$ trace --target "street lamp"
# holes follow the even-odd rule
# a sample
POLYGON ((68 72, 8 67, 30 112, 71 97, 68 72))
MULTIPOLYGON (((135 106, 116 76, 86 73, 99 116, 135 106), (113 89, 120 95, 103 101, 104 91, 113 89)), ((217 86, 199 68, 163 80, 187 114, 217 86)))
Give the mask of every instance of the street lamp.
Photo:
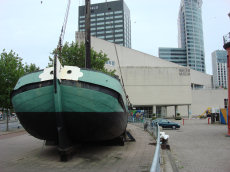
MULTIPOLYGON (((224 48, 227 52, 228 53, 227 58, 228 78, 228 132, 227 136, 230 136, 230 59, 229 61, 230 53, 230 31, 228 34, 223 37, 224 42, 224 46, 223 46, 224 48)), ((230 19, 230 12, 228 15, 230 19)))

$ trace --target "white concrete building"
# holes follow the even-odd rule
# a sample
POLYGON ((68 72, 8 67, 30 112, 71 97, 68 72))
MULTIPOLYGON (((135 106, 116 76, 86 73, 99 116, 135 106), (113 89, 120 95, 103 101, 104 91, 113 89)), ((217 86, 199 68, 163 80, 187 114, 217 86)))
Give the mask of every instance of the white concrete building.
MULTIPOLYGON (((205 111, 209 107, 224 107, 224 98, 227 98, 227 90, 212 91, 212 76, 176 64, 141 52, 108 42, 98 38, 92 37, 91 47, 98 52, 102 51, 107 55, 111 62, 105 65, 107 68, 112 70, 114 69, 124 83, 125 88, 130 100, 134 107, 141 109, 148 110, 150 114, 153 113, 161 114, 163 116, 174 116, 176 111, 183 116, 194 115, 199 115, 205 111)), ((81 33, 76 33, 76 40, 80 42, 84 41, 84 35, 81 33)))

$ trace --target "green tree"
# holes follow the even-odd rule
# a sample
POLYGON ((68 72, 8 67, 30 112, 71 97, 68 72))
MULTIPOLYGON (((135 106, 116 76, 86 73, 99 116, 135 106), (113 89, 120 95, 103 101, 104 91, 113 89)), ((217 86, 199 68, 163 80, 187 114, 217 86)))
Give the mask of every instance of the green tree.
MULTIPOLYGON (((66 42, 62 48, 62 51, 60 56, 59 59, 62 65, 77 66, 81 68, 84 68, 85 66, 85 46, 82 42, 81 44, 75 43, 74 42, 70 43, 66 42)), ((101 51, 102 52, 97 52, 91 48, 91 63, 92 69, 106 73, 114 76, 115 74, 115 70, 109 70, 104 67, 106 62, 109 60, 109 59, 106 54, 101 51)), ((53 59, 50 57, 49 56, 50 63, 47 65, 52 66, 53 64, 53 59)), ((54 55, 56 52, 57 54, 57 49, 54 49, 52 53, 54 55)))
MULTIPOLYGON (((1 52, 0 65, 0 108, 2 108, 2 111, 7 110, 7 111, 11 109, 12 109, 12 103, 11 105, 10 95, 18 80, 21 76, 28 72, 32 72, 39 69, 35 64, 27 65, 27 63, 24 67, 24 64, 22 62, 22 58, 21 58, 14 52, 11 50, 8 54, 4 49, 2 53, 1 52)), ((8 123, 8 114, 7 116, 7 125, 8 123)), ((7 126, 7 131, 8 129, 8 124, 7 126)))
POLYGON ((25 73, 29 73, 40 70, 40 68, 36 66, 36 65, 32 63, 33 64, 27 65, 29 64, 25 64, 24 69, 25 73))
POLYGON ((0 107, 8 109, 11 108, 10 98, 10 94, 17 82, 20 76, 21 77, 25 72, 23 66, 22 59, 14 52, 12 50, 8 53, 3 50, 2 54, 1 52, 0 67, 0 107))

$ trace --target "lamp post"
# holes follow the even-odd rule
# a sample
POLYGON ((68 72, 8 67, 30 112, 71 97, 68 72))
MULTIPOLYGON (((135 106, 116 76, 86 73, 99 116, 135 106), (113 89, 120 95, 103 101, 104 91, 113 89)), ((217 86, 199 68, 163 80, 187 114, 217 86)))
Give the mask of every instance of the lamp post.
MULTIPOLYGON (((223 46, 224 48, 227 52, 227 62, 228 78, 228 132, 227 136, 230 136, 230 62, 229 58, 230 56, 230 31, 228 34, 223 37, 224 42, 224 46, 223 46)), ((228 15, 230 19, 230 12, 228 15)))

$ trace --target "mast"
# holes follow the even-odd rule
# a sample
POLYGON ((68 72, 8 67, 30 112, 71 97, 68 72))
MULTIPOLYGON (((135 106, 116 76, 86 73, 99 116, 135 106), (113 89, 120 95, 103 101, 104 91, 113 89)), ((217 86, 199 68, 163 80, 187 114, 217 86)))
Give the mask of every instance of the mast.
POLYGON ((90 25, 90 0, 85 0, 85 48, 86 54, 85 63, 85 67, 90 69, 91 67, 91 50, 90 52, 91 44, 91 40, 90 25))

